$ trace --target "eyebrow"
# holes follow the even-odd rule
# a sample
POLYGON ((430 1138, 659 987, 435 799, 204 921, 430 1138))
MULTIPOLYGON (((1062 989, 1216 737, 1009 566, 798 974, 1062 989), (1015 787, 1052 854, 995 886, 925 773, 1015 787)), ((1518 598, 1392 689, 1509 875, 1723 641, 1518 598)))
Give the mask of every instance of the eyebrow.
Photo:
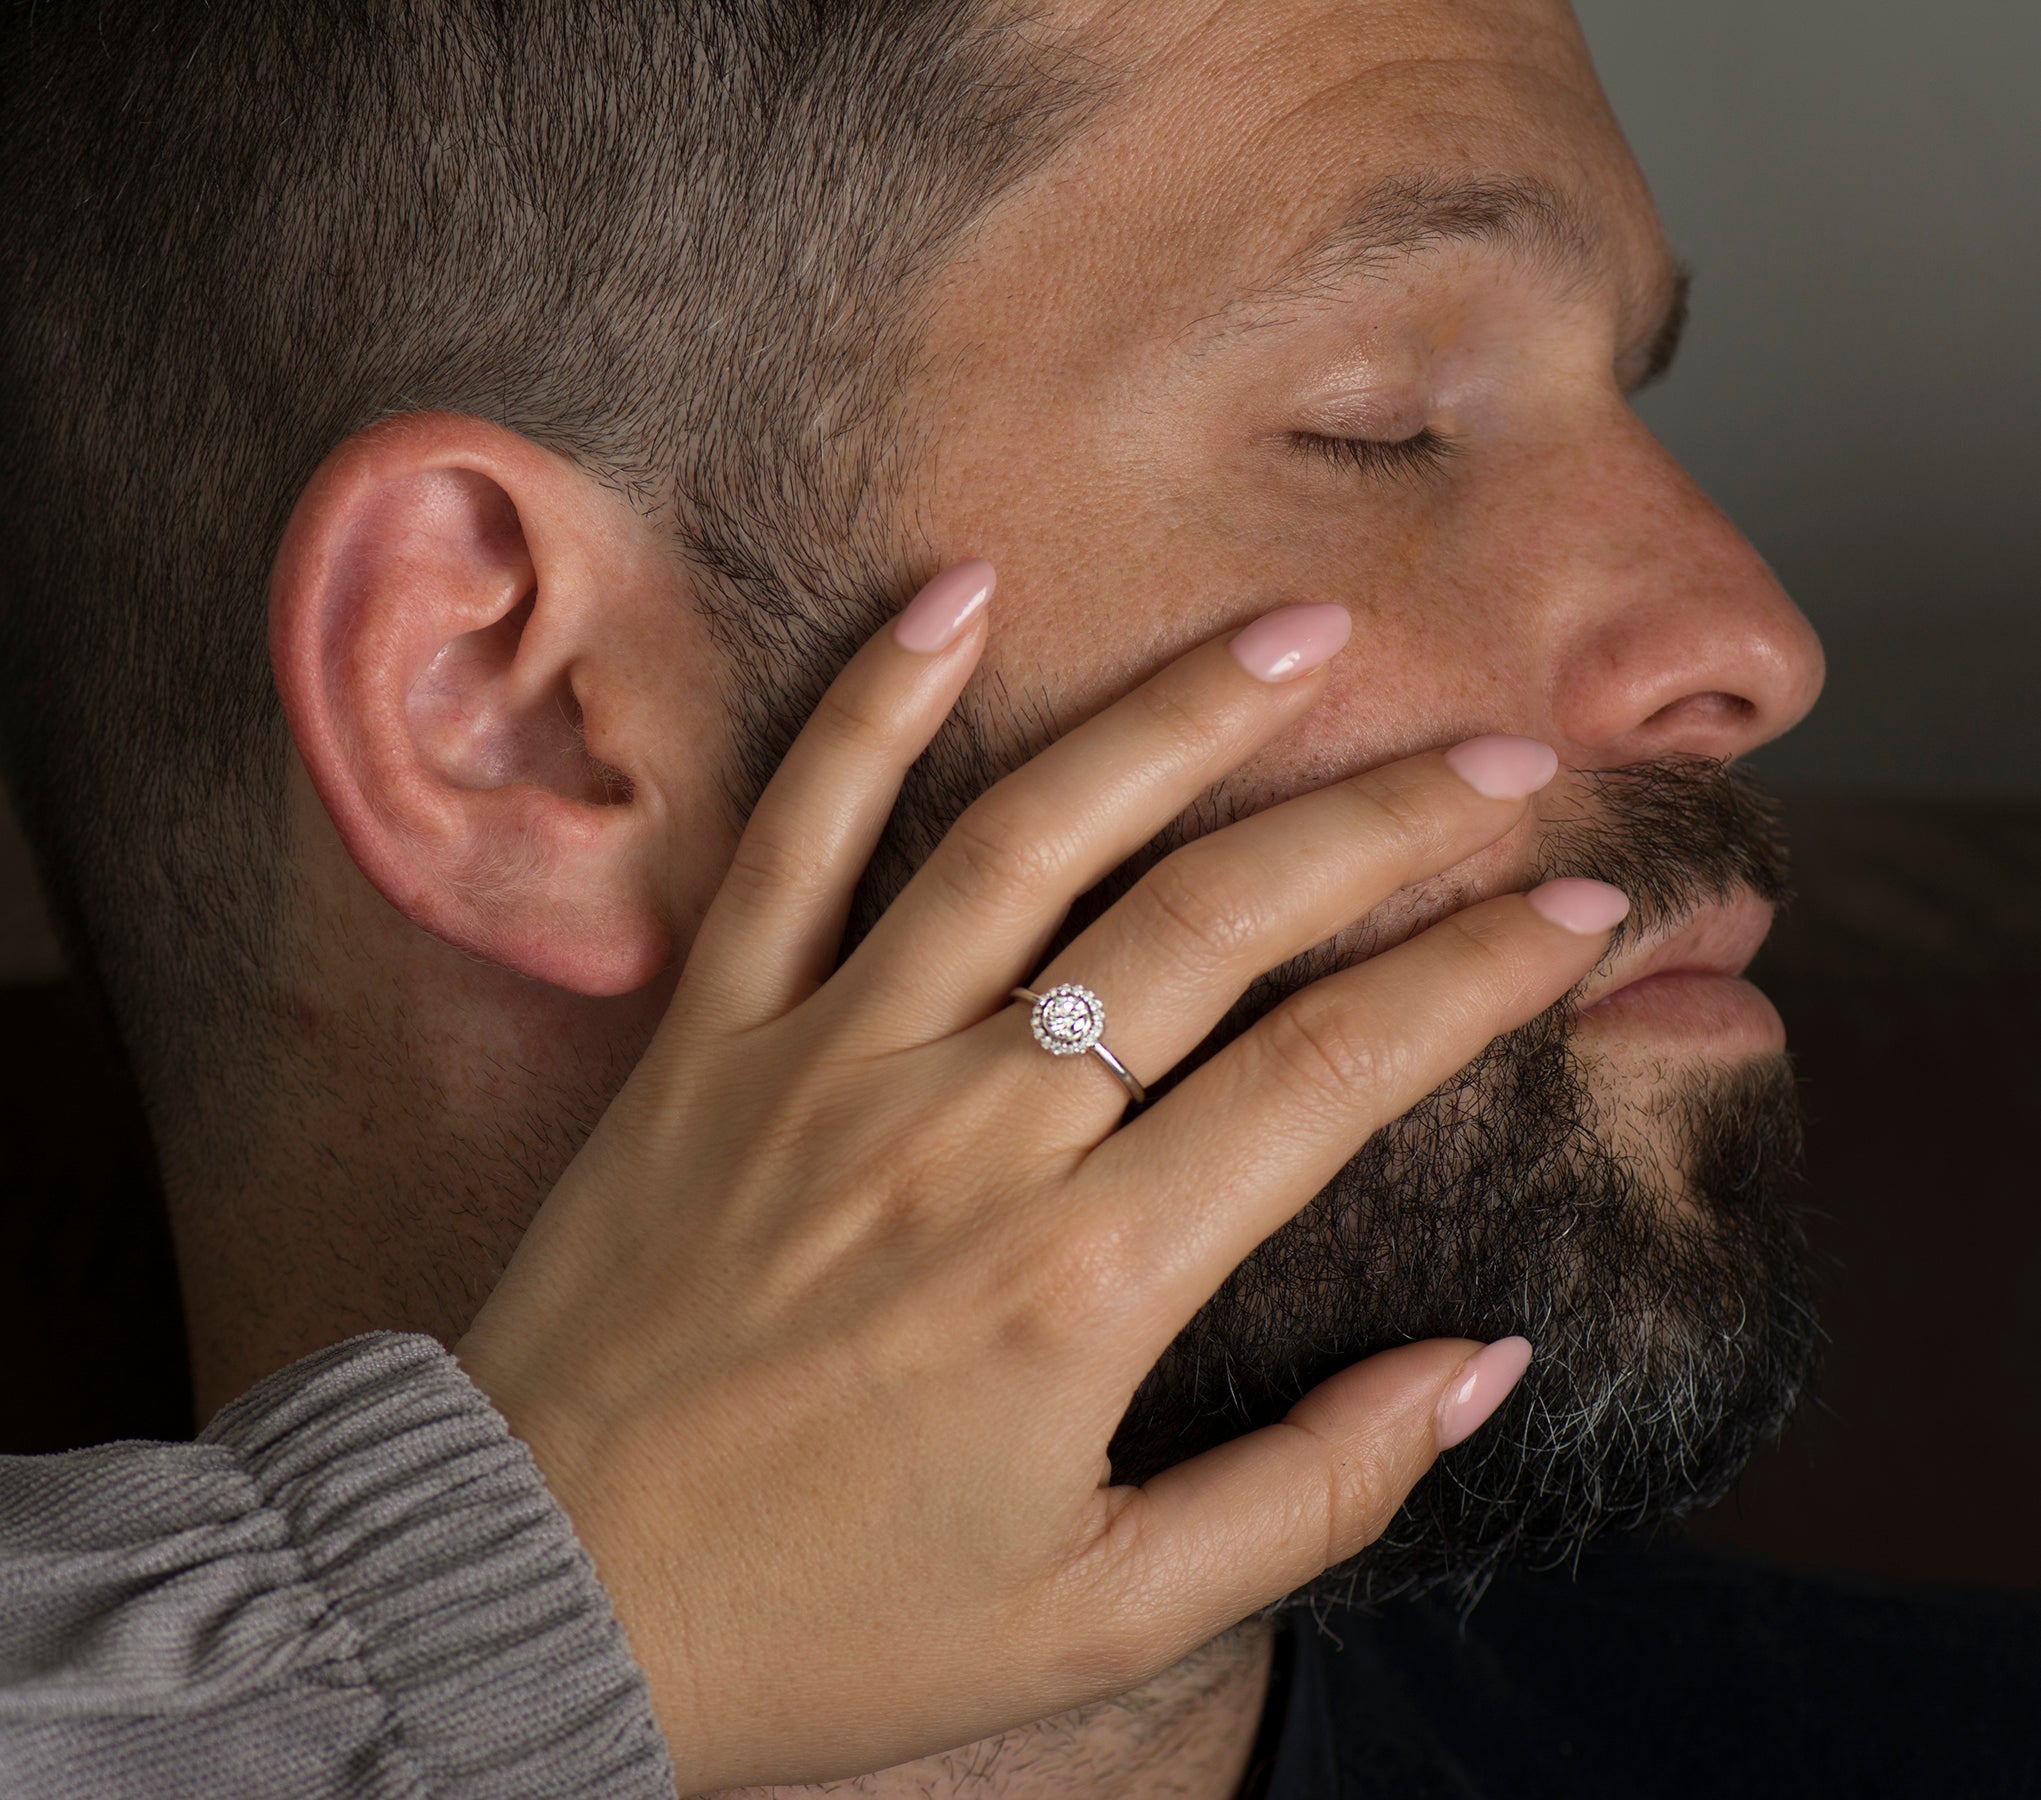
MULTIPOLYGON (((1487 244, 1517 255, 1572 289, 1604 273, 1601 231, 1568 191, 1536 178, 1477 176, 1419 172, 1390 177, 1375 184, 1328 230, 1286 257, 1270 277, 1236 293, 1196 323, 1220 338, 1278 323, 1285 305, 1326 301, 1401 262, 1447 244, 1487 244)), ((1672 364, 1687 320, 1693 272, 1687 265, 1672 261, 1662 283, 1665 294, 1636 389, 1660 379, 1672 364)))

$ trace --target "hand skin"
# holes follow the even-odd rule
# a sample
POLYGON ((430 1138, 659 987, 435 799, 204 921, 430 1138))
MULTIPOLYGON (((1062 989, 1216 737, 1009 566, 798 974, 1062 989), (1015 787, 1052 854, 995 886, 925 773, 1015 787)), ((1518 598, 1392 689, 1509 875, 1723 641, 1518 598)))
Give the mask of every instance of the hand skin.
MULTIPOLYGON (((1270 0, 1256 6, 1057 9, 1113 68, 1139 72, 1096 128, 990 215, 942 278, 932 311, 915 485, 892 605, 944 560, 984 553, 1001 571, 998 626, 958 710, 1018 764, 1042 719, 1083 720, 1180 652, 1280 601, 1337 601, 1353 613, 1358 643, 1329 668, 1321 701, 1233 772, 1226 795, 1242 812, 1479 732, 1520 732, 1553 744, 1570 779, 1676 754, 1737 759, 1804 717, 1822 685, 1820 648, 1759 557, 1628 410, 1672 296, 1670 251, 1569 16, 1549 0, 1387 0, 1367 8, 1270 0), (1573 281, 1503 241, 1441 242, 1421 258, 1391 258, 1215 346, 1186 341, 1184 329, 1330 223, 1367 184, 1415 167, 1554 183, 1595 227, 1597 267, 1573 281), (1382 480, 1286 449, 1285 434, 1429 406, 1462 444, 1438 478, 1382 480)), ((666 534, 574 467, 479 421, 440 419, 349 441, 373 482, 307 489, 303 515, 358 551, 346 593, 313 563, 280 564, 270 604, 278 683, 292 727, 290 974, 236 1071, 195 1065, 147 1096, 179 1258, 201 1420, 259 1376, 317 1345, 378 1325, 462 1337, 537 1209, 650 1043, 737 839, 726 796, 744 789, 729 695, 753 679, 704 624, 666 534), (399 494, 422 467, 470 472, 466 506, 367 515, 361 496, 399 494), (472 528, 507 507, 517 539, 472 528)), ((961 1757, 973 1795, 1019 1791, 1071 1731, 1071 1792, 1148 1792, 1148 1717, 1129 1701, 961 1757)), ((1695 1056, 1679 1043, 1605 1031, 1592 1079, 1639 1161, 1681 1173, 1658 1103, 1695 1056)), ((1353 957, 1470 897, 1518 887, 1547 822, 1532 815, 1433 889, 1342 929, 1337 948, 1353 957)), ((1237 1726, 1232 1751, 1199 1755, 1199 1792, 1223 1798, 1253 1730, 1266 1659, 1238 1657, 1248 1703, 1197 1702, 1237 1726)), ((948 1792, 952 1773, 926 1762, 860 1785, 862 1794, 948 1792)), ((929 841, 904 835, 897 862, 910 869, 929 841)))
MULTIPOLYGON (((982 653, 992 569, 980 561, 946 571, 838 677, 756 808, 652 1046, 541 1210, 457 1354, 530 1448, 594 1559, 646 1675, 684 1789, 834 1779, 943 1750, 1133 1689, 1374 1540, 1435 1456, 1488 1416, 1529 1364, 1526 1341, 1427 1340, 1368 1358, 1302 1398, 1286 1419, 1132 1487, 1114 1483, 1106 1446, 1142 1375, 1232 1268, 1383 1124, 1587 974, 1628 903, 1614 888, 1571 879, 1476 904, 1386 954, 1310 987, 1128 1124, 1119 1080, 1029 1049, 1029 1012, 1003 1002, 1072 903, 1196 794, 1316 701, 1348 620, 1336 606, 1286 607, 1186 656, 1046 750, 971 807, 859 949, 835 968, 851 896, 900 786, 982 653)), ((1558 758, 1531 740, 1486 738, 1353 777, 1203 837, 1160 865, 1037 978, 1145 997, 1114 1048, 1138 1067, 1169 1068, 1198 1043, 1256 974, 1515 826, 1558 758)))

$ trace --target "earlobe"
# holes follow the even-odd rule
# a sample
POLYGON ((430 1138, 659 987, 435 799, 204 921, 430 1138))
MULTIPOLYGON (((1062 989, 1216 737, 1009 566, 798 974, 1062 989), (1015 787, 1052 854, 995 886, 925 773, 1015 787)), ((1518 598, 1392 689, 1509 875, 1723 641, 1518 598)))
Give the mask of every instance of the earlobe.
POLYGON ((307 486, 283 539, 271 581, 270 632, 273 668, 298 751, 339 837, 366 878, 412 923, 474 954, 576 993, 611 996, 639 988, 669 961, 673 919, 658 877, 659 791, 589 749, 600 710, 615 754, 655 749, 629 741, 634 722, 655 711, 629 689, 646 665, 630 646, 678 615, 671 567, 612 515, 622 503, 567 462, 484 420, 424 414, 378 426, 341 446, 307 486))

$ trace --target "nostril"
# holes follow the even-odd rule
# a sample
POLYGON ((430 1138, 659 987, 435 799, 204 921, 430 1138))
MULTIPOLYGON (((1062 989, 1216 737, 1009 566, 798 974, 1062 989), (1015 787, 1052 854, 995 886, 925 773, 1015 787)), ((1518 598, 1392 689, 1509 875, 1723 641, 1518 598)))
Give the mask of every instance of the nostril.
POLYGON ((1741 696, 1721 691, 1685 695, 1661 708, 1646 721, 1647 728, 1676 722, 1687 724, 1703 723, 1730 727, 1746 725, 1756 717, 1758 709, 1755 703, 1741 696))

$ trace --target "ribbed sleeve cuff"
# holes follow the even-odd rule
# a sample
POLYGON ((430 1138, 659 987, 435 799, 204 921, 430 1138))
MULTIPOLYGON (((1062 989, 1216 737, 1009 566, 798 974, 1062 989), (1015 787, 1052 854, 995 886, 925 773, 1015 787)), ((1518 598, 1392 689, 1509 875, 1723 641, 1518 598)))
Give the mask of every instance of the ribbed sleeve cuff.
POLYGON ((375 1332, 318 1351, 264 1379, 221 1411, 199 1438, 233 1448, 268 1503, 284 1517, 312 1584, 358 1638, 358 1660, 390 1710, 394 1730, 434 1800, 493 1800, 556 1795, 599 1800, 673 1800, 676 1779, 640 1672, 592 1564, 526 1448, 444 1348, 426 1335, 375 1332))

